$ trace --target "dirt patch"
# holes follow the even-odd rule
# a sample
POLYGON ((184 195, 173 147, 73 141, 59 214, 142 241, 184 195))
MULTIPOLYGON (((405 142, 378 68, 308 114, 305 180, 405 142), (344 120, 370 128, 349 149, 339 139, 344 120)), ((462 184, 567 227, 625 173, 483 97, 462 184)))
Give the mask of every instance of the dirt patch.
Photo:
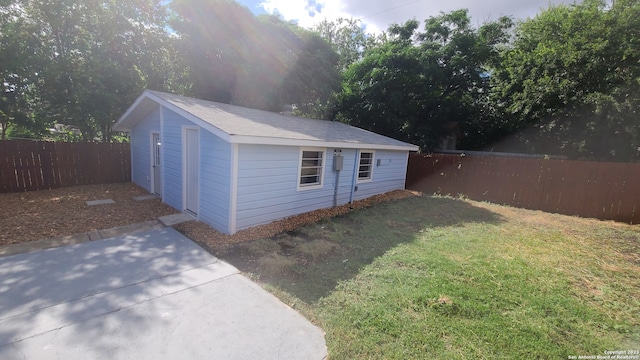
POLYGON ((173 227, 192 240, 200 244, 202 247, 219 256, 224 256, 231 247, 236 244, 254 240, 273 238, 276 235, 289 232, 294 232, 296 228, 304 225, 311 224, 323 219, 345 214, 355 210, 375 205, 383 202, 421 195, 420 193, 406 190, 397 190, 382 194, 373 196, 369 198, 333 208, 321 209, 294 216, 267 224, 254 227, 240 231, 233 235, 226 235, 219 232, 203 223, 191 222, 176 225, 173 227))
POLYGON ((80 233, 120 226, 156 219, 157 217, 177 213, 177 211, 157 199, 134 201, 132 197, 148 194, 145 190, 131 183, 109 184, 79 186, 57 189, 18 193, 0 194, 0 241, 0 246, 80 233), (114 200, 115 204, 107 204, 92 206, 87 206, 85 202, 91 200, 110 199, 114 200))
POLYGON ((331 253, 339 249, 340 247, 339 245, 333 242, 327 240, 321 239, 311 240, 307 242, 303 243, 295 248, 296 253, 302 256, 306 257, 310 257, 313 261, 317 261, 318 259, 331 253))

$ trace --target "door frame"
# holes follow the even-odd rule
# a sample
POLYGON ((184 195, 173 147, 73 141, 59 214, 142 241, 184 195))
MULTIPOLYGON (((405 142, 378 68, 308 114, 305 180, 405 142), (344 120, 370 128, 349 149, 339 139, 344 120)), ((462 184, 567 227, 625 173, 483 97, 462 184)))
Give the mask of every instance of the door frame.
POLYGON ((182 126, 182 198, 182 207, 183 211, 193 216, 197 219, 199 219, 200 207, 200 185, 201 181, 200 176, 200 128, 196 126, 186 126, 182 126), (187 148, 190 144, 187 144, 187 131, 195 130, 197 134, 197 141, 196 145, 198 170, 196 175, 197 185, 197 203, 195 212, 187 209, 187 148))
POLYGON ((159 177, 160 175, 160 183, 161 185, 160 192, 156 192, 155 185, 155 167, 154 169, 155 161, 155 148, 156 144, 154 142, 154 134, 157 134, 160 142, 162 142, 160 130, 151 130, 150 133, 150 191, 151 194, 157 194, 162 197, 162 174, 163 170, 162 159, 162 148, 160 148, 160 172, 159 177))

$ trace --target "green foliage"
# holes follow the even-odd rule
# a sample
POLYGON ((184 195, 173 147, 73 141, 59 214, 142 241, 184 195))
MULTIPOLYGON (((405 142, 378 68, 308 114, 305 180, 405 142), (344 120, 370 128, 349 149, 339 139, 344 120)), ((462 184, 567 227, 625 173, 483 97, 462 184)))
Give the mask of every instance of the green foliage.
POLYGON ((482 136, 481 127, 474 124, 490 121, 491 112, 487 98, 489 84, 487 80, 488 66, 496 61, 498 54, 498 46, 507 40, 506 33, 512 25, 510 18, 502 18, 496 22, 486 24, 478 29, 471 28, 467 10, 460 10, 428 19, 425 24, 425 33, 418 32, 419 23, 414 19, 402 25, 394 25, 389 28, 390 39, 381 45, 368 51, 362 60, 351 65, 344 74, 343 90, 338 99, 338 118, 342 121, 421 146, 423 151, 433 151, 452 126, 456 125, 468 134, 467 142, 472 143, 482 136))
POLYGON ((364 27, 361 21, 356 19, 339 18, 334 21, 323 20, 311 29, 325 40, 339 56, 338 67, 339 71, 344 71, 352 64, 362 59, 367 50, 380 45, 386 41, 386 34, 382 34, 377 36, 365 32, 364 27))
POLYGON ((32 83, 34 79, 33 70, 34 63, 28 54, 36 44, 36 40, 32 33, 32 28, 29 23, 20 17, 20 9, 10 4, 5 8, 0 8, 0 44, 0 125, 2 129, 0 133, 0 139, 5 139, 12 128, 19 127, 22 131, 30 134, 34 132, 38 133, 39 129, 31 115, 31 95, 33 91, 32 83))
POLYGON ((334 90, 339 87, 339 74, 336 67, 337 56, 330 46, 315 34, 273 16, 256 17, 246 8, 233 1, 225 0, 213 0, 201 2, 175 1, 171 5, 177 16, 171 24, 181 38, 180 49, 186 63, 189 67, 189 77, 192 84, 191 94, 196 97, 220 102, 273 111, 282 111, 284 105, 293 104, 302 115, 323 116, 325 106, 334 90))
POLYGON ((640 2, 633 0, 616 1, 609 7, 605 1, 587 0, 580 4, 552 6, 535 17, 520 24, 512 47, 504 52, 501 65, 495 76, 496 103, 500 104, 505 118, 510 120, 503 128, 509 132, 529 126, 533 127, 515 150, 562 154, 578 157, 625 160, 638 159, 640 142, 637 111, 640 104, 640 2))
POLYGON ((172 38, 166 33, 166 11, 162 2, 154 0, 139 0, 107 1, 91 0, 82 2, 62 0, 41 2, 28 0, 17 0, 4 2, 0 7, 3 18, 1 34, 3 51, 0 60, 5 86, 12 90, 5 91, 4 102, 10 92, 14 100, 10 111, 3 104, 3 129, 18 126, 41 137, 55 123, 77 126, 82 132, 82 139, 86 141, 112 141, 111 125, 128 107, 144 88, 171 89, 176 80, 173 74, 179 74, 178 67, 171 59, 172 38), (5 51, 8 46, 12 51, 5 51))

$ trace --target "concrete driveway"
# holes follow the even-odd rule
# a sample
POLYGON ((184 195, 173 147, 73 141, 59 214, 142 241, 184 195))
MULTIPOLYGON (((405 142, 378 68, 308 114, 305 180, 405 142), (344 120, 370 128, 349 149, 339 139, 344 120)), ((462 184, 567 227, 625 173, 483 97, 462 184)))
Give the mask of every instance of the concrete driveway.
POLYGON ((323 332, 285 304, 239 273, 237 269, 211 255, 173 229, 165 228, 131 235, 0 258, 0 359, 324 359, 327 353, 323 332))

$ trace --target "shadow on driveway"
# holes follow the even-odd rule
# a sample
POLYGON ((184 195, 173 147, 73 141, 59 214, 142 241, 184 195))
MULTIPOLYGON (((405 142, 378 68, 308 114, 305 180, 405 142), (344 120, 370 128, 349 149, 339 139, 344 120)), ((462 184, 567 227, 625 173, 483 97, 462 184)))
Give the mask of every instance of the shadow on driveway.
POLYGON ((0 359, 24 358, 132 358, 141 359, 210 357, 229 358, 322 358, 326 353, 322 331, 259 287, 239 274, 237 269, 217 259, 170 227, 149 232, 6 257, 0 260, 0 359))

